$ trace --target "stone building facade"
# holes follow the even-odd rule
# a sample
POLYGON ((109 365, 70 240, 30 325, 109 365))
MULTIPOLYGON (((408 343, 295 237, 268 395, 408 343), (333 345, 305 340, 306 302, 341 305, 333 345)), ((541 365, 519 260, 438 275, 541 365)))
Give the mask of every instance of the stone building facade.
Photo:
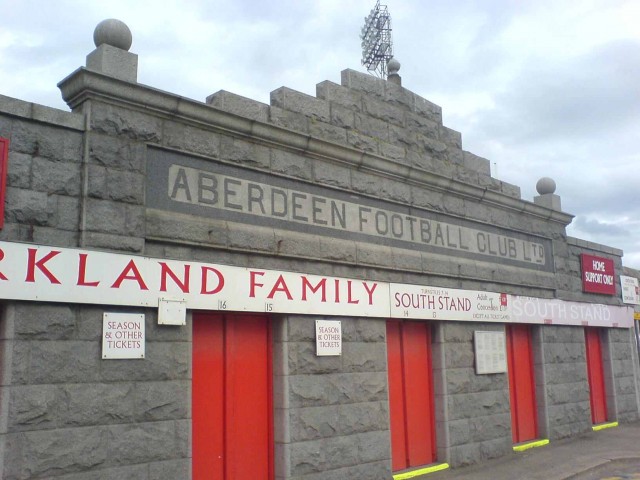
POLYGON ((324 480, 351 478, 388 479, 401 473, 460 466, 511 453, 517 445, 576 436, 603 422, 592 416, 599 401, 606 422, 631 422, 639 418, 638 356, 632 324, 633 308, 622 303, 618 275, 623 273, 622 251, 565 235, 572 216, 561 211, 554 190, 544 187, 533 203, 522 199, 519 188, 491 177, 490 162, 462 149, 461 134, 443 125, 441 109, 398 84, 351 70, 342 71, 341 84, 319 82, 315 97, 282 87, 272 92, 269 106, 222 90, 200 103, 136 82, 137 56, 129 52, 123 25, 108 23, 84 66, 58 84, 71 112, 0 96, 0 138, 8 139, 4 223, 0 236, 0 467, 3 479, 197 479, 210 468, 221 478, 324 480), (105 359, 106 314, 143 315, 144 358, 105 359), (584 292, 582 259, 594 257, 611 263, 615 273, 614 295, 584 292), (512 363, 529 356, 534 413, 518 424, 512 363), (317 321, 339 322, 341 355, 319 356, 317 321), (497 373, 480 373, 479 333, 495 332, 492 354, 501 354, 497 373), (595 331, 604 400, 594 400, 586 331, 595 331), (411 419, 396 416, 422 394, 431 414, 414 433, 411 419), (223 366, 211 367, 208 342, 225 341, 223 366), (516 326, 525 327, 527 354, 516 341, 516 326), (416 362, 406 353, 416 343, 425 347, 416 362), (242 420, 261 408, 267 413, 247 426, 242 420), (259 329, 264 352, 247 340, 259 329), (222 397, 220 406, 208 405, 208 396, 222 397), (400 430, 409 441, 401 446, 394 437, 400 430), (225 438, 210 438, 205 423, 225 438), (261 439, 241 435, 261 431, 261 439), (429 377, 421 394, 422 376, 429 377))

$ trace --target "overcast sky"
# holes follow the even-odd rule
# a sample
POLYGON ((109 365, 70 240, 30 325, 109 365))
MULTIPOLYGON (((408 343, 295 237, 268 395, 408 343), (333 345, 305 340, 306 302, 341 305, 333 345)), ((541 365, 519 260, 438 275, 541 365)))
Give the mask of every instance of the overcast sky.
MULTIPOLYGON (((445 125, 462 133, 464 149, 491 160, 493 177, 521 186, 523 199, 533 201, 536 181, 545 175, 554 178, 564 211, 576 215, 567 234, 625 250, 623 264, 640 270, 640 0, 619 1, 613 0, 383 0, 392 16, 394 52, 401 65, 402 85, 442 107, 445 125)), ((68 110, 55 84, 84 63, 86 55, 94 49, 93 29, 104 18, 117 18, 125 22, 134 34, 131 51, 139 55, 138 82, 200 101, 222 89, 268 103, 270 92, 283 85, 315 96, 315 84, 327 79, 339 83, 341 70, 348 68, 362 71, 359 31, 376 0, 186 0, 180 1, 96 0, 0 0, 0 94, 68 110)))

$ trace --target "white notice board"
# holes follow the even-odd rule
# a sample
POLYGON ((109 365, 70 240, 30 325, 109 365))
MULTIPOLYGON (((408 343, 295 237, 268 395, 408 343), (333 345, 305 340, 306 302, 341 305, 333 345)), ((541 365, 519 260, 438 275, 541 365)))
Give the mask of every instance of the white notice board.
POLYGON ((474 341, 476 374, 484 374, 503 373, 507 371, 505 335, 504 331, 474 331, 474 341))

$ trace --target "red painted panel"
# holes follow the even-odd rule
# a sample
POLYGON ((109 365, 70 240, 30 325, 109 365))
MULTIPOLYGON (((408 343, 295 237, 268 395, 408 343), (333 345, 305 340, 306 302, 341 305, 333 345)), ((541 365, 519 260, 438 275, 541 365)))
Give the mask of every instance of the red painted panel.
POLYGON ((271 443, 271 372, 269 332, 268 323, 265 318, 255 315, 227 317, 227 368, 226 423, 227 479, 250 480, 270 479, 271 464, 270 447, 271 443))
POLYGON ((392 455, 392 471, 405 469, 408 465, 407 456, 406 419, 404 401, 404 379, 402 361, 402 351, 401 322, 397 321, 387 321, 387 346, 388 368, 389 398, 391 439, 392 455))
POLYGON ((193 324, 193 385, 192 389, 193 473, 194 480, 269 480, 273 478, 272 385, 271 345, 269 319, 256 315, 237 315, 195 314, 193 324))
POLYGON ((192 432, 193 480, 222 479, 224 475, 224 432, 221 426, 224 422, 224 410, 223 406, 224 394, 224 324, 222 316, 212 315, 194 315, 193 327, 192 358, 192 371, 193 375, 192 392, 192 432))
POLYGON ((387 344, 392 457, 392 470, 395 471, 434 462, 436 454, 433 385, 432 379, 430 326, 424 323, 412 322, 387 321, 387 344))
POLYGON ((537 438, 537 412, 535 394, 535 381, 533 363, 533 356, 531 336, 531 331, 529 325, 518 325, 514 324, 507 327, 507 339, 508 361, 512 425, 512 435, 514 444, 537 438))
POLYGON ((593 424, 603 423, 608 420, 607 416, 606 393, 604 378, 602 355, 602 350, 600 336, 600 330, 596 328, 585 328, 585 337, 588 377, 590 392, 591 413, 593 424))
POLYGON ((406 390, 406 410, 408 454, 409 467, 432 463, 435 459, 435 436, 434 427, 432 373, 430 349, 431 344, 430 327, 427 323, 407 322, 403 324, 404 373, 406 390))

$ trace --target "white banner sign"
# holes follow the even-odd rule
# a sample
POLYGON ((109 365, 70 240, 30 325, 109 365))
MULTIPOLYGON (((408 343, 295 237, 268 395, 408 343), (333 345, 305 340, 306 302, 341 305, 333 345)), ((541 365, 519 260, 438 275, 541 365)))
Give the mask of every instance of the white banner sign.
POLYGON ((0 242, 0 298, 60 302, 157 307, 160 299, 185 301, 187 309, 223 310, 238 311, 387 317, 389 313, 389 284, 372 281, 320 276, 183 261, 166 260, 101 252, 0 242))
POLYGON ((514 323, 571 325, 580 326, 595 326, 629 328, 633 328, 633 307, 626 307, 565 301, 554 299, 544 299, 529 297, 509 295, 509 301, 511 305, 512 319, 514 323))
POLYGON ((185 309, 286 313, 363 317, 451 320, 483 322, 549 323, 572 325, 589 325, 628 328, 633 324, 633 308, 520 297, 498 293, 380 282, 369 280, 353 279, 185 261, 169 260, 103 252, 6 242, 0 242, 0 299, 7 299, 89 304, 158 307, 160 302, 184 302, 185 309))
POLYGON ((623 276, 621 274, 620 278, 622 290, 622 297, 623 303, 629 304, 640 305, 640 291, 638 279, 633 277, 623 276))
POLYGON ((511 322, 507 295, 498 293, 474 291, 391 283, 390 288, 391 298, 391 317, 430 320, 452 320, 486 322, 501 322, 506 323, 511 322))

